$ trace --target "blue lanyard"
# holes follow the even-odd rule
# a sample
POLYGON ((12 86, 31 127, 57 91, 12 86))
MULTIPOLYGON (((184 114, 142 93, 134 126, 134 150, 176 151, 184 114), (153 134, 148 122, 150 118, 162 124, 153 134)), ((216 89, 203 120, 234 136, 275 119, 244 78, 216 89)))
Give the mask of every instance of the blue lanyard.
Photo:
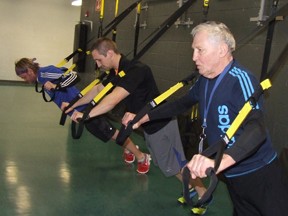
POLYGON ((200 154, 203 150, 203 140, 206 138, 205 129, 207 126, 207 117, 211 102, 214 94, 216 90, 223 78, 229 70, 233 62, 232 60, 224 69, 217 79, 209 97, 208 104, 207 101, 208 85, 209 81, 207 78, 205 86, 204 105, 204 113, 202 127, 202 133, 200 136, 199 148, 198 150, 200 154))
POLYGON ((204 115, 202 127, 207 127, 207 123, 206 118, 207 120, 208 111, 210 107, 213 96, 217 88, 225 75, 229 70, 232 64, 232 62, 230 62, 224 69, 223 71, 218 77, 213 88, 209 97, 209 100, 207 104, 207 99, 208 85, 209 81, 207 78, 205 87, 204 104, 205 102, 204 111, 204 115))

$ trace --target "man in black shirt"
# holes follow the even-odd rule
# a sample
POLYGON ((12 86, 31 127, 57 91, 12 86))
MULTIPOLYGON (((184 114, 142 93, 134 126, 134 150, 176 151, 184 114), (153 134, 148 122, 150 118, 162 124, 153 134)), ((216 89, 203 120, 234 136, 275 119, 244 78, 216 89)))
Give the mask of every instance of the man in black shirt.
MULTIPOLYGON (((98 90, 93 90, 89 93, 94 96, 85 95, 77 104, 66 111, 67 113, 77 106, 89 102, 121 71, 125 71, 125 76, 119 79, 112 92, 104 97, 99 104, 94 107, 89 114, 91 121, 108 112, 113 109, 116 105, 122 101, 125 103, 127 112, 134 113, 138 113, 146 104, 159 95, 159 92, 151 70, 147 65, 137 61, 131 61, 120 54, 115 43, 111 40, 107 38, 99 38, 93 45, 91 50, 92 56, 98 67, 105 71, 110 70, 108 78, 93 88, 98 90), (86 101, 85 97, 90 99, 86 101)), ((175 176, 182 181, 181 169, 186 159, 184 153, 176 119, 167 118, 155 121, 152 121, 142 125, 144 130, 146 144, 152 156, 154 164, 159 167, 165 176, 175 176)), ((147 173, 141 164, 150 165, 150 156, 144 153, 144 158, 139 158, 135 155, 138 160, 138 167, 137 171, 140 173, 147 173), (145 160, 142 163, 140 159, 145 160)), ((130 139, 129 144, 125 141, 124 147, 133 153, 137 152, 134 144, 133 145, 130 139)), ((78 118, 82 118, 83 113, 76 111, 71 115, 72 121, 77 121, 78 118)), ((199 196, 207 190, 202 184, 196 187, 199 196)), ((118 129, 112 137, 115 140, 118 134, 118 129)))

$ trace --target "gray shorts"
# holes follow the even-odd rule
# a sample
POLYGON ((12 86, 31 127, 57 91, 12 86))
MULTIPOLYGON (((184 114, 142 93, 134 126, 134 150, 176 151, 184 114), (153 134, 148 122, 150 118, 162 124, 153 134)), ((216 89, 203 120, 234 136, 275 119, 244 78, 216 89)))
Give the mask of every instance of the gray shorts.
POLYGON ((186 160, 180 136, 177 119, 173 119, 164 127, 160 130, 153 134, 148 134, 144 132, 147 148, 149 149, 154 165, 159 167, 165 176, 167 177, 175 175, 179 173, 184 164, 186 164, 186 160))

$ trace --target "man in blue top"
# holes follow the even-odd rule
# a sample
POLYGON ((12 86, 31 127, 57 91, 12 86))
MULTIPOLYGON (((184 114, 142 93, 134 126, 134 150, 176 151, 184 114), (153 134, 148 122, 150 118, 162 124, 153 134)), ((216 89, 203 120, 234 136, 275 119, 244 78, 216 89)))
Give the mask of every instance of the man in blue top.
MULTIPOLYGON (((199 109, 204 128, 203 135, 207 137, 208 144, 211 145, 217 143, 233 121, 247 100, 259 85, 259 83, 253 75, 235 61, 232 54, 235 49, 235 40, 232 34, 225 24, 216 22, 206 22, 195 27, 192 31, 193 41, 192 45, 193 53, 193 59, 198 69, 201 76, 187 94, 174 102, 165 104, 152 111, 145 116, 137 123, 132 127, 136 128, 143 123, 150 120, 165 118, 179 114, 188 109, 195 103, 199 103, 199 109)), ((263 106, 263 97, 260 100, 255 108, 251 112, 227 145, 217 173, 223 172, 227 181, 227 185, 234 207, 234 215, 258 216, 282 216, 287 214, 288 186, 287 176, 279 163, 277 155, 272 146, 269 134, 264 125, 263 106)), ((210 167, 214 167, 214 160, 197 153, 187 165, 191 173, 191 177, 194 179, 198 177, 202 178, 206 177, 205 171, 210 167)), ((126 119, 123 123, 126 123, 132 119, 126 119)))

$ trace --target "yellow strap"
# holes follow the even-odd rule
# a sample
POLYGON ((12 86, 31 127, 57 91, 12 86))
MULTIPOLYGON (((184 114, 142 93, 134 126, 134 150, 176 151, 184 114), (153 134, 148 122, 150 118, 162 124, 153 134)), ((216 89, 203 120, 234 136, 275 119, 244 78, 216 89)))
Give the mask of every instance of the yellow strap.
MULTIPOLYGON (((57 64, 56 63, 56 67, 61 67, 65 65, 68 61, 66 58, 68 57, 65 58, 57 64)), ((75 51, 71 54, 75 53, 74 54, 73 56, 77 54, 78 53, 82 52, 82 49, 78 48, 76 53, 76 51, 75 51)))
MULTIPOLYGON (((229 139, 230 140, 234 135, 251 110, 252 110, 253 106, 250 102, 251 101, 247 101, 239 112, 239 113, 227 131, 226 134, 229 139)), ((268 79, 266 79, 260 83, 261 86, 263 90, 265 90, 271 87, 272 85, 270 80, 268 79)))
MULTIPOLYGON (((117 17, 118 13, 119 4, 119 0, 115 0, 115 12, 114 17, 117 17)), ((112 30, 112 34, 115 35, 117 34, 116 27, 112 30)))
POLYGON ((272 85, 271 81, 269 80, 271 79, 266 79, 260 83, 261 86, 263 90, 265 90, 271 87, 272 85))
POLYGON ((239 127, 245 119, 246 117, 252 109, 250 102, 246 102, 244 106, 242 108, 237 116, 227 131, 226 134, 227 135, 230 140, 238 129, 239 127))
POLYGON ((59 68, 61 67, 67 63, 67 61, 68 60, 64 59, 55 66, 59 68))
POLYGON ((96 79, 92 82, 81 91, 80 94, 83 96, 89 92, 94 86, 100 82, 100 80, 98 79, 96 79))
MULTIPOLYGON (((100 79, 96 79, 93 81, 80 92, 80 93, 83 97, 88 92, 96 85, 100 82, 100 79)), ((109 72, 110 71, 106 71, 107 75, 109 72)))
POLYGON ((209 0, 203 0, 203 5, 204 7, 208 7, 209 5, 209 0))
POLYGON ((198 108, 199 104, 196 104, 195 107, 196 107, 195 110, 196 108, 195 115, 195 119, 198 119, 199 115, 199 109, 198 108))
MULTIPOLYGON (((98 94, 96 97, 94 97, 93 101, 96 103, 98 103, 107 93, 110 89, 114 86, 112 82, 109 82, 98 94)), ((125 72, 124 71, 120 71, 118 74, 119 78, 120 76, 121 78, 125 76, 125 72)))
POLYGON ((115 0, 115 17, 117 17, 118 13, 119 4, 119 0, 115 0))
POLYGON ((96 103, 98 103, 106 94, 113 86, 113 85, 111 82, 107 84, 99 93, 96 97, 94 97, 93 101, 96 103))
POLYGON ((153 100, 156 105, 160 104, 162 102, 175 92, 179 89, 185 85, 181 82, 180 82, 171 87, 163 93, 153 100))
POLYGON ((192 121, 197 120, 198 116, 198 104, 196 104, 192 106, 191 117, 191 119, 192 121))
POLYGON ((141 12, 141 3, 138 3, 137 8, 137 14, 140 14, 141 12))
POLYGON ((195 106, 192 106, 191 115, 191 120, 194 120, 195 118, 195 106))
POLYGON ((64 76, 70 73, 76 66, 76 64, 72 64, 68 69, 68 70, 63 73, 64 76))
POLYGON ((103 19, 104 17, 104 7, 105 1, 103 0, 101 0, 101 6, 100 15, 100 19, 103 19))
POLYGON ((122 77, 121 78, 125 76, 125 72, 123 70, 119 72, 118 75, 118 76, 122 77))

